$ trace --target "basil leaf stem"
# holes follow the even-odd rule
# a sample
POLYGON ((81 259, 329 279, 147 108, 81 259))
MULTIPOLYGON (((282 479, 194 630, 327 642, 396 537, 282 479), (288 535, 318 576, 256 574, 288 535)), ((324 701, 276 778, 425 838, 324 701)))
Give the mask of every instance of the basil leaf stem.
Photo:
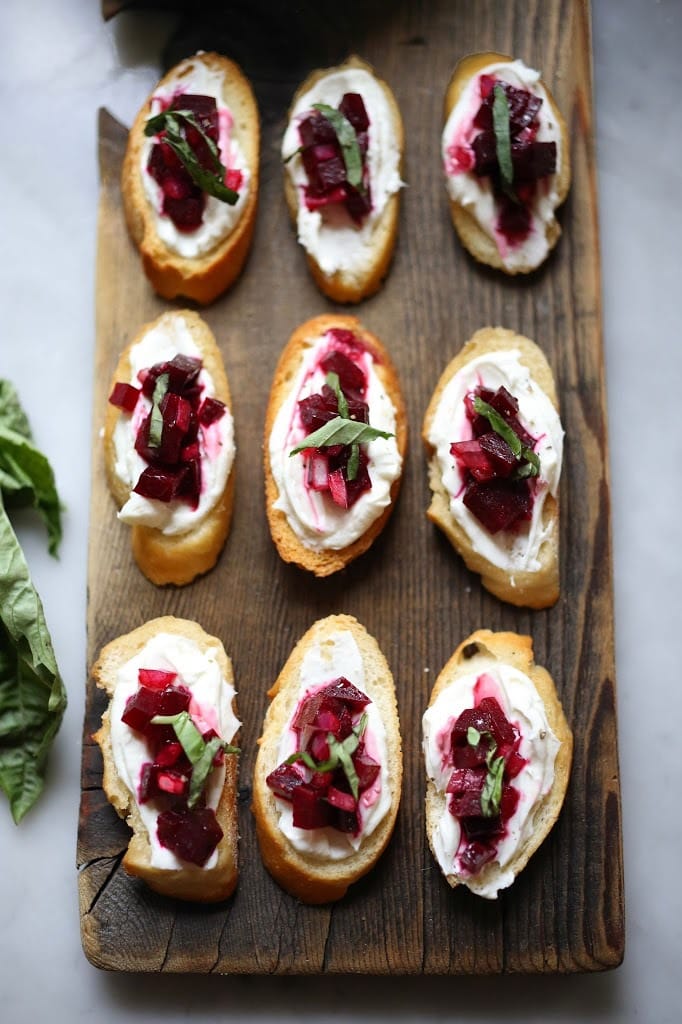
POLYGON ((342 153, 346 170, 346 176, 349 184, 360 190, 363 190, 362 173, 362 159, 355 129, 343 114, 338 110, 324 103, 313 104, 313 108, 322 114, 331 125, 337 137, 342 153))

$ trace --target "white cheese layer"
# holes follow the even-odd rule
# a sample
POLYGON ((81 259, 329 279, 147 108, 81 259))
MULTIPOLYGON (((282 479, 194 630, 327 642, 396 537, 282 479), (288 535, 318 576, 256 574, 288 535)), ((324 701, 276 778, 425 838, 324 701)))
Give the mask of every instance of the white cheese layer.
POLYGON ((312 88, 302 95, 294 105, 282 143, 282 156, 285 160, 300 148, 298 125, 316 102, 337 108, 345 93, 358 93, 362 96, 369 120, 367 162, 371 190, 372 210, 359 228, 349 220, 320 210, 310 211, 306 209, 303 192, 308 180, 300 154, 288 160, 286 169, 299 196, 297 220, 298 241, 315 260, 325 274, 330 275, 340 271, 363 275, 374 261, 374 231, 390 197, 402 187, 400 172, 401 154, 397 144, 391 111, 383 89, 369 72, 358 68, 348 68, 320 78, 312 88))
MULTIPOLYGON (((133 447, 138 428, 149 412, 152 402, 141 393, 132 415, 122 411, 114 428, 115 473, 130 492, 129 498, 118 513, 118 518, 130 525, 142 525, 154 528, 169 536, 179 535, 197 527, 214 507, 224 490, 235 456, 234 427, 233 418, 229 409, 215 422, 199 429, 202 481, 199 502, 196 510, 182 500, 164 502, 144 497, 132 491, 147 464, 133 447)), ((169 315, 151 329, 130 351, 131 374, 128 383, 140 387, 139 372, 160 362, 171 360, 177 353, 201 359, 201 354, 183 317, 169 315)), ((202 398, 216 396, 212 376, 202 367, 198 380, 203 389, 202 398)))
POLYGON ((559 203, 556 182, 563 158, 561 133, 546 92, 540 81, 540 73, 527 67, 521 60, 493 63, 480 70, 466 86, 450 114, 442 134, 442 156, 446 178, 446 188, 451 199, 469 211, 486 234, 494 240, 504 267, 510 270, 520 267, 539 265, 548 254, 547 227, 554 219, 554 213, 559 203), (496 226, 499 213, 489 177, 480 178, 472 171, 462 167, 457 160, 457 148, 462 147, 470 152, 473 139, 479 132, 472 122, 481 104, 479 84, 481 75, 489 75, 539 96, 543 101, 538 114, 539 127, 535 139, 540 142, 557 142, 556 173, 538 182, 537 192, 531 208, 532 218, 530 234, 519 244, 512 246, 496 226))
POLYGON ((239 142, 232 134, 233 116, 222 100, 224 86, 222 73, 206 66, 202 61, 191 59, 182 63, 183 71, 153 95, 150 116, 158 114, 179 94, 207 95, 216 98, 219 121, 219 134, 218 147, 221 161, 227 170, 241 170, 243 177, 237 202, 231 205, 207 194, 201 223, 196 230, 189 232, 178 231, 171 218, 162 212, 163 191, 146 168, 156 137, 145 138, 140 151, 140 171, 145 193, 153 213, 156 233, 167 248, 181 257, 193 259, 203 256, 214 248, 234 230, 244 210, 249 192, 251 174, 239 142))
POLYGON ((533 834, 535 809, 553 785, 555 760, 560 744, 548 723, 543 703, 529 677, 514 667, 500 663, 491 658, 481 662, 479 671, 457 679, 443 689, 434 703, 423 715, 423 747, 427 774, 439 792, 445 793, 453 768, 451 749, 451 733, 457 719, 464 710, 476 706, 477 683, 483 679, 484 695, 496 698, 508 720, 519 730, 522 738, 518 753, 528 762, 511 782, 520 795, 517 808, 506 824, 506 834, 498 840, 495 860, 484 866, 479 874, 472 875, 462 868, 457 855, 461 837, 461 827, 458 820, 447 808, 449 798, 445 796, 445 807, 432 839, 435 856, 444 874, 454 878, 475 893, 489 899, 496 898, 498 891, 511 885, 515 877, 509 865, 518 850, 529 841, 533 834))
POLYGON ((465 532, 473 548, 493 564, 513 575, 518 571, 532 572, 541 569, 540 550, 548 535, 549 525, 543 526, 542 515, 547 494, 557 497, 563 454, 563 431, 558 414, 549 398, 534 381, 528 369, 522 364, 519 351, 515 349, 488 353, 468 362, 446 385, 430 427, 428 440, 435 450, 443 483, 450 499, 450 512, 465 532), (519 401, 519 421, 536 441, 534 449, 540 460, 540 475, 531 479, 534 497, 531 520, 517 531, 501 531, 491 535, 463 503, 465 474, 450 451, 451 443, 471 439, 473 435, 471 424, 466 414, 464 396, 479 384, 495 392, 502 385, 519 401))
MULTIPOLYGON (((374 784, 361 794, 359 804, 361 827, 358 837, 332 828, 304 829, 293 826, 293 811, 291 803, 275 796, 280 829, 298 851, 328 861, 344 860, 358 850, 365 838, 372 834, 384 819, 391 806, 391 784, 388 768, 388 757, 385 726, 375 703, 371 703, 364 709, 368 719, 364 735, 366 753, 381 765, 380 773, 374 784)), ((294 711, 306 696, 342 676, 367 695, 362 656, 351 632, 345 630, 335 632, 322 643, 310 648, 306 654, 301 668, 298 698, 294 711)), ((277 757, 278 766, 297 750, 298 737, 290 722, 280 741, 277 757)))
MULTIPOLYGON (((231 706, 236 690, 224 679, 217 660, 217 648, 202 651, 192 640, 178 635, 160 633, 149 640, 141 651, 119 669, 110 709, 111 742, 116 771, 137 802, 142 765, 154 759, 145 738, 121 721, 127 700, 138 691, 138 672, 140 668, 176 672, 178 677, 174 683, 190 690, 192 698, 189 711, 194 720, 213 728, 228 744, 241 726, 231 706)), ((152 866, 167 870, 185 867, 186 863, 158 842, 156 826, 159 812, 153 800, 137 805, 150 840, 152 866)), ((206 785, 206 806, 216 810, 224 782, 225 765, 213 768, 206 785)), ((203 867, 209 869, 217 864, 217 849, 203 867)))
MULTIPOLYGON (((288 453, 307 436, 298 412, 298 400, 319 392, 326 381, 319 363, 325 352, 335 347, 331 335, 309 338, 309 344, 287 397, 278 411, 269 440, 270 466, 279 494, 274 507, 283 511, 291 528, 304 546, 314 551, 343 549, 363 535, 391 502, 391 486, 400 475, 402 463, 395 436, 388 439, 376 438, 365 445, 369 459, 368 470, 372 485, 349 509, 344 509, 334 503, 327 492, 314 491, 306 486, 307 459, 304 453, 292 456, 288 453)), ((394 434, 396 429, 396 410, 374 367, 374 361, 369 351, 364 350, 358 361, 366 376, 368 383, 365 399, 369 406, 369 420, 372 427, 394 434)))

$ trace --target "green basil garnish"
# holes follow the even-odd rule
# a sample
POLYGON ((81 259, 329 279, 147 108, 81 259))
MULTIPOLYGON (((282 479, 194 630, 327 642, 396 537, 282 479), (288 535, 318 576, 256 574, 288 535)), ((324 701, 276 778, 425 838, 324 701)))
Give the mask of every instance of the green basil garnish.
POLYGON ((341 148, 346 170, 346 176, 350 185, 362 190, 362 159, 355 129, 343 114, 338 110, 324 103, 313 104, 313 108, 322 114, 331 125, 336 135, 341 148))
POLYGON ((239 197, 238 193, 224 184, 226 169, 221 161, 216 143, 203 131, 192 111, 168 110, 148 119, 145 128, 145 136, 154 136, 165 130, 164 141, 168 144, 181 161, 196 185, 210 195, 230 205, 234 205, 239 197), (200 134, 210 153, 214 167, 212 171, 204 168, 199 162, 185 135, 183 125, 189 125, 200 134))
POLYGON ((531 449, 523 445, 515 432, 495 409, 478 396, 473 399, 473 407, 475 412, 485 417, 494 431, 508 444, 517 461, 525 461, 526 465, 521 466, 515 471, 516 479, 540 475, 540 460, 538 455, 531 449))
POLYGON ((494 817, 500 813, 500 808, 505 760, 503 756, 495 757, 496 744, 491 740, 491 745, 486 757, 487 773, 481 796, 481 809, 484 817, 494 817))
POLYGON ((511 198, 516 199, 513 189, 514 174, 511 151, 510 120, 509 104, 503 86, 497 81, 494 86, 494 95, 492 111, 497 161, 500 169, 501 179, 503 189, 511 198))
POLYGON ((148 438, 148 446, 154 448, 161 446, 163 430, 163 417, 160 408, 161 402, 168 390, 170 376, 168 372, 159 374, 155 382, 152 400, 148 438))
POLYGON ((151 724, 164 725, 171 725, 188 759, 192 765, 192 774, 187 804, 189 809, 193 809, 202 793, 206 780, 212 771, 214 758, 221 748, 228 754, 240 752, 238 748, 217 737, 213 737, 206 742, 186 710, 174 715, 156 715, 151 720, 151 724))
POLYGON ((348 404, 345 396, 341 388, 338 374, 332 371, 326 374, 326 383, 334 392, 337 399, 338 411, 338 415, 345 419, 349 418, 348 404))
POLYGON ((388 439, 395 435, 389 432, 382 431, 367 424, 337 416, 307 436, 300 444, 290 451, 290 457, 307 449, 327 447, 336 445, 359 444, 366 443, 378 437, 388 439))
POLYGON ((342 768, 347 779, 354 799, 358 800, 359 782, 352 760, 352 755, 356 750, 367 726, 367 714, 363 713, 359 721, 349 736, 342 741, 338 741, 331 732, 327 734, 327 741, 330 751, 330 756, 326 762, 316 762, 308 752, 303 750, 297 751, 288 757, 284 763, 288 765, 301 762, 314 772, 323 773, 336 770, 338 766, 342 768))

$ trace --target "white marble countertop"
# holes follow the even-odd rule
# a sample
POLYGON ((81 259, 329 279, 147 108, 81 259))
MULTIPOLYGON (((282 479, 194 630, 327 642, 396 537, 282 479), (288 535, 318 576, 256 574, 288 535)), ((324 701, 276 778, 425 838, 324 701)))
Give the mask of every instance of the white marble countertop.
POLYGON ((68 512, 60 562, 47 557, 43 532, 26 520, 18 529, 47 617, 71 700, 51 761, 46 795, 17 829, 3 800, 0 804, 0 1019, 7 1024, 38 1020, 80 1022, 95 1011, 106 1023, 131 1018, 159 1022, 183 1019, 241 1021, 418 1020, 534 1021, 671 1022, 680 1020, 680 964, 682 956, 682 897, 675 873, 682 841, 682 818, 678 806, 682 693, 672 638, 681 621, 679 592, 682 561, 673 533, 682 508, 682 448, 677 424, 682 363, 678 302, 682 276, 679 241, 682 236, 682 119, 679 106, 682 5, 678 0, 594 0, 593 18, 597 141, 613 514, 620 750, 624 827, 627 928, 625 965, 598 977, 358 980, 316 979, 115 976, 99 972, 85 960, 80 945, 75 866, 75 840, 85 664, 85 623, 95 236, 98 185, 95 146, 97 106, 105 105, 127 124, 156 79, 157 43, 166 37, 169 20, 160 15, 126 16, 104 26, 95 0, 5 0, 0 15, 2 46, 0 78, 6 140, 0 171, 4 231, 0 290, 6 323, 0 348, 0 375, 13 381, 29 414, 36 440, 49 453, 68 512), (56 419, 64 401, 66 372, 71 415, 56 419))

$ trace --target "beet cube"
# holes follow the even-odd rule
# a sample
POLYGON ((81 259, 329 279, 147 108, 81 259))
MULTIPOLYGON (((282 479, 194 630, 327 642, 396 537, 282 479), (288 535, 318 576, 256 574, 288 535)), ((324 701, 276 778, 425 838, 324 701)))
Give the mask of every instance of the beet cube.
POLYGON ((177 677, 177 673, 161 670, 146 669, 142 668, 138 670, 138 683, 152 690, 162 690, 171 685, 177 677))
POLYGON ((370 123, 362 96, 357 93, 346 93, 342 98, 338 109, 346 118, 351 124, 357 133, 367 131, 370 123))
POLYGON ((311 829, 324 827, 330 824, 332 819, 332 808, 321 795, 321 791, 308 784, 304 783, 293 789, 291 799, 293 810, 293 826, 305 829, 311 829))
POLYGON ((135 410, 140 393, 140 390, 131 385, 124 382, 116 382, 109 397, 109 402, 116 407, 124 411, 131 413, 135 410))
POLYGON ((177 471, 173 471, 159 467, 149 466, 143 470, 135 486, 133 491, 148 499, 170 502, 179 492, 185 472, 184 466, 177 471))
POLYGON ((380 764, 366 754, 362 754, 353 757, 353 763, 358 777, 359 791, 361 793, 372 786, 378 777, 380 770, 380 764))
POLYGON ((532 507, 532 498, 526 480, 513 481, 494 479, 485 483, 472 482, 466 486, 463 498, 463 503, 491 534, 510 528, 520 521, 530 519, 532 507))
POLYGON ((312 111, 299 123, 299 133, 302 146, 304 147, 321 144, 337 144, 337 139, 336 134, 330 122, 318 111, 312 111))
POLYGON ((204 193, 195 188, 195 194, 185 199, 177 200, 168 196, 164 196, 163 212, 170 217, 178 231, 185 233, 193 232, 201 225, 206 201, 204 193))
POLYGON ((205 864, 224 835, 212 809, 204 807, 192 810, 186 809, 165 811, 160 814, 157 821, 157 834, 160 844, 173 852, 180 858, 200 866, 205 864))
POLYGON ((494 470, 496 476, 504 478, 508 477, 516 467, 517 461, 508 443, 494 431, 488 431, 477 440, 482 452, 486 455, 494 470))
POLYGON ((460 465, 471 473, 475 480, 486 481, 493 479, 496 474, 494 464, 486 452, 482 448, 478 439, 451 443, 450 452, 460 465))
POLYGON ((346 397, 362 398, 366 392, 367 382, 364 372, 361 367, 339 349, 332 349, 323 358, 320 363, 322 370, 326 373, 334 372, 338 375, 341 389, 346 397))
POLYGON ((202 426, 206 427, 222 418, 226 411, 226 407, 224 403, 217 399, 210 397, 206 397, 199 409, 198 417, 202 426))
POLYGON ((174 110, 186 110, 191 112, 194 116, 201 129, 215 141, 217 141, 219 127, 217 105, 214 97, 205 95, 185 93, 175 97, 169 109, 174 110))
POLYGON ((267 776, 266 781, 267 786, 277 795, 290 801, 293 790, 304 783, 304 778, 301 770, 294 765, 290 765, 282 764, 267 776))
POLYGON ((357 805, 354 797, 349 793, 343 791, 333 786, 329 786, 325 798, 332 806, 348 813, 354 813, 357 805))
POLYGON ((484 865, 494 859, 495 855, 495 848, 477 841, 473 841, 468 843, 464 850, 459 857, 462 868, 472 874, 477 874, 484 865))
POLYGON ((144 733, 154 728, 150 723, 152 718, 157 715, 174 715, 189 709, 191 696, 188 690, 180 686, 170 686, 162 691, 149 689, 145 686, 140 686, 136 692, 127 700, 121 720, 131 728, 144 733))

